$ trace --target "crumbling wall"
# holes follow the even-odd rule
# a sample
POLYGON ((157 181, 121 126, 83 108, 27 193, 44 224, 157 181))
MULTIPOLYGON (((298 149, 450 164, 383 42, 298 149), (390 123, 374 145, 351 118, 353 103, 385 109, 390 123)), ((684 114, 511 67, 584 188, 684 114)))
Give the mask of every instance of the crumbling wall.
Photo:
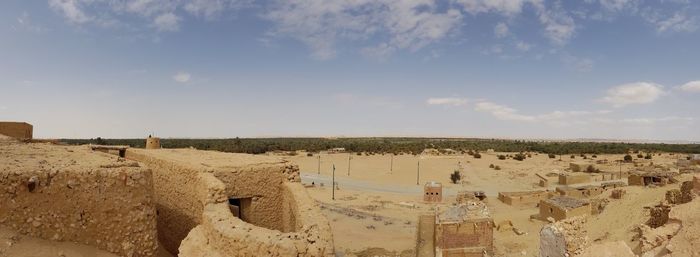
POLYGON ((544 200, 540 202, 540 206, 539 218, 545 221, 548 217, 552 217, 555 220, 561 220, 569 218, 576 216, 581 216, 591 214, 592 210, 590 204, 586 204, 575 208, 565 208, 556 204, 551 201, 544 200))
POLYGON ((540 257, 559 257, 572 256, 581 253, 589 244, 587 233, 585 226, 586 221, 587 221, 585 216, 579 216, 548 224, 543 227, 540 232, 540 257))
POLYGON ((147 165, 153 172, 153 187, 156 205, 158 213, 157 220, 158 237, 162 246, 170 252, 176 254, 181 242, 193 228, 199 224, 201 220, 201 215, 204 205, 203 199, 207 199, 202 191, 205 185, 200 182, 199 176, 197 171, 189 167, 166 160, 153 157, 148 155, 144 152, 133 149, 129 149, 126 154, 126 158, 138 161, 147 165))
POLYGON ((69 241, 93 246, 123 256, 153 256, 157 248, 156 212, 152 191, 152 182, 151 171, 140 167, 135 163, 100 153, 93 153, 82 147, 68 147, 43 144, 16 144, 0 146, 0 195, 0 224, 11 227, 21 233, 36 237, 59 241, 69 241))
POLYGON ((563 185, 567 185, 585 183, 591 182, 591 176, 587 174, 560 174, 558 178, 559 178, 559 184, 563 185))
POLYGON ((23 122, 0 122, 0 135, 4 135, 10 137, 18 139, 33 139, 33 125, 23 122))
POLYGON ((624 189, 614 189, 613 191, 612 189, 611 197, 614 199, 620 199, 626 194, 626 190, 624 189))
POLYGON ((526 192, 499 192, 498 199, 504 203, 511 205, 534 205, 542 200, 549 199, 553 194, 547 191, 530 191, 526 192))
POLYGON ((184 149, 165 149, 153 150, 131 149, 127 153, 127 158, 133 158, 145 163, 154 170, 154 177, 162 176, 161 181, 175 184, 155 185, 160 213, 166 212, 170 218, 159 221, 159 232, 167 242, 163 242, 164 247, 174 254, 179 252, 180 256, 333 256, 332 236, 328 222, 322 215, 301 184, 297 166, 288 164, 275 158, 248 155, 184 149), (242 219, 233 216, 227 200, 245 198, 250 200, 250 204, 242 208, 242 219), (176 208, 188 207, 182 211, 176 208))
POLYGON ((482 256, 483 252, 491 253, 493 250, 493 219, 474 219, 458 223, 443 223, 435 224, 435 244, 437 256, 482 256))

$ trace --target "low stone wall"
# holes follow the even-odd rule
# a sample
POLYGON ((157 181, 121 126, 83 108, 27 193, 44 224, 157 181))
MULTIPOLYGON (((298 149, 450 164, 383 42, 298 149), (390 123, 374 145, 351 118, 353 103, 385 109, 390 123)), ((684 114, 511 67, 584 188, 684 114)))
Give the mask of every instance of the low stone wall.
POLYGON ((165 149, 155 150, 129 149, 126 156, 142 162, 154 170, 155 190, 160 214, 170 218, 159 218, 159 231, 162 243, 170 252, 185 256, 330 256, 334 254, 331 230, 328 222, 300 183, 298 168, 276 158, 183 149, 165 149), (241 200, 240 213, 241 218, 235 217, 229 206, 229 199, 241 200), (180 211, 184 205, 191 206, 180 211))
POLYGON ((530 205, 534 206, 542 200, 550 199, 554 194, 554 193, 546 191, 526 191, 524 192, 499 192, 498 199, 504 203, 511 205, 530 205))
POLYGON ((93 246, 123 256, 153 256, 157 248, 156 211, 152 191, 152 182, 151 171, 140 167, 134 162, 130 162, 103 153, 89 152, 85 147, 69 147, 44 144, 15 144, 0 146, 0 200, 0 223, 26 235, 58 241, 69 241, 93 246))

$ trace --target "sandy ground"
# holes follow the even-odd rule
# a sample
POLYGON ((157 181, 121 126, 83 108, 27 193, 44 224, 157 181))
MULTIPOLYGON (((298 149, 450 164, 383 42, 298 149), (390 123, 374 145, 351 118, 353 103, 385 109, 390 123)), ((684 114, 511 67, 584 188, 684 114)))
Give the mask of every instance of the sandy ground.
MULTIPOLYGON (((498 231, 494 233, 497 256, 538 256, 539 231, 545 222, 528 218, 539 211, 536 207, 516 207, 507 205, 495 199, 498 191, 517 191, 540 190, 535 172, 541 174, 565 172, 571 161, 583 161, 579 155, 573 160, 568 156, 563 156, 562 160, 549 158, 543 154, 534 154, 524 161, 508 160, 498 160, 497 155, 503 153, 482 153, 482 159, 476 159, 471 156, 424 156, 401 155, 393 157, 393 168, 390 155, 359 156, 355 154, 321 154, 320 173, 318 155, 310 157, 302 155, 285 158, 299 165, 304 183, 315 182, 316 186, 308 190, 311 196, 320 203, 332 226, 337 251, 341 253, 353 253, 370 248, 377 247, 396 252, 414 251, 415 245, 417 215, 433 212, 433 205, 422 203, 422 184, 428 181, 442 182, 446 189, 445 203, 455 202, 453 193, 462 190, 484 190, 489 196, 487 202, 495 223, 510 219, 516 228, 525 231, 526 235, 517 235, 511 230, 498 231), (449 182, 449 174, 462 167, 465 183, 455 185, 449 182), (332 192, 329 179, 334 165, 339 190, 335 191, 335 200, 331 200, 332 192), (489 168, 490 164, 499 165, 501 170, 489 168), (416 185, 419 159, 420 163, 420 176, 416 185), (350 156, 350 170, 348 176, 348 160, 350 156)), ((663 199, 665 191, 678 185, 670 185, 659 188, 627 187, 627 194, 623 199, 613 200, 602 214, 589 218, 589 237, 593 240, 604 242, 622 240, 633 248, 637 243, 631 241, 634 226, 645 222, 649 212, 642 207, 654 205, 663 199)), ((624 155, 599 155, 595 160, 608 159, 610 164, 597 166, 602 170, 612 172, 634 170, 633 164, 618 165, 612 161, 622 159, 624 155)), ((678 156, 664 154, 653 158, 654 164, 674 164, 678 156)), ((611 195, 609 191, 599 197, 607 198, 611 195)), ((556 177, 552 177, 553 187, 557 186, 556 177)), ((639 162, 649 163, 648 159, 639 162)))
POLYGON ((117 255, 89 246, 68 242, 59 242, 20 235, 11 229, 6 227, 0 227, 0 256, 5 257, 63 257, 117 257, 117 255))

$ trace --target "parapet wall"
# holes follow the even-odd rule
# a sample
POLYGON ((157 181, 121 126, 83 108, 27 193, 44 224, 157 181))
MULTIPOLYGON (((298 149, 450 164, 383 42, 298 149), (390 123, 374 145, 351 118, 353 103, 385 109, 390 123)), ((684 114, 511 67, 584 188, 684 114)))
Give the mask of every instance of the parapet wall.
POLYGON ((163 245, 167 250, 180 256, 330 256, 334 254, 329 224, 299 182, 298 168, 276 158, 183 149, 167 149, 153 150, 129 149, 126 156, 144 163, 154 170, 155 189, 159 214, 159 234, 163 245), (229 205, 229 199, 241 200, 240 213, 241 218, 235 217, 229 205))
POLYGON ((8 226, 23 234, 58 241, 69 241, 93 246, 123 256, 154 256, 157 248, 156 212, 152 191, 152 182, 151 171, 140 167, 136 163, 105 154, 88 152, 85 147, 69 147, 44 144, 18 144, 0 145, 0 195, 0 224, 8 226))
POLYGON ((33 139, 33 125, 23 122, 0 122, 0 135, 4 135, 10 137, 18 139, 33 139))

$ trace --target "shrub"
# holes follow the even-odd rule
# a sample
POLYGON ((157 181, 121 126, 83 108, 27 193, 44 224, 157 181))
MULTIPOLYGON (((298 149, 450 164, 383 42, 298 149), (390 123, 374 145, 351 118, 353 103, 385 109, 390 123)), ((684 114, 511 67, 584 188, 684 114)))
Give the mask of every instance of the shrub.
POLYGON ((552 159, 556 158, 556 155, 552 154, 548 154, 548 156, 551 160, 552 159))
POLYGON ((495 168, 494 164, 490 164, 489 167, 490 168, 495 168))
POLYGON ((313 153, 307 153, 307 157, 312 157, 313 155, 313 153))
POLYGON ((591 165, 589 165, 586 170, 586 172, 590 173, 598 171, 591 165))
POLYGON ((459 171, 455 170, 451 175, 450 173, 450 179, 453 184, 457 184, 461 179, 461 175, 459 171))
POLYGON ((645 157, 641 154, 637 154, 637 158, 642 158, 645 157))
POLYGON ((526 156, 524 154, 520 153, 519 153, 513 156, 514 161, 515 160, 522 161, 526 159, 526 156))
POLYGON ((506 156, 504 155, 498 155, 498 159, 501 160, 505 160, 506 158, 506 156))
POLYGON ((575 155, 571 155, 570 157, 571 159, 575 159, 575 155))
POLYGON ((500 166, 497 165, 493 168, 496 170, 501 170, 500 166))
POLYGON ((646 154, 648 155, 644 156, 644 159, 652 159, 652 155, 650 154, 646 154))
POLYGON ((624 161, 627 162, 632 162, 633 158, 630 154, 628 154, 624 156, 624 161))
POLYGON ((473 157, 477 159, 480 159, 481 157, 480 153, 476 152, 478 153, 474 153, 473 157))
POLYGON ((592 155, 592 158, 597 158, 597 155, 592 155))

